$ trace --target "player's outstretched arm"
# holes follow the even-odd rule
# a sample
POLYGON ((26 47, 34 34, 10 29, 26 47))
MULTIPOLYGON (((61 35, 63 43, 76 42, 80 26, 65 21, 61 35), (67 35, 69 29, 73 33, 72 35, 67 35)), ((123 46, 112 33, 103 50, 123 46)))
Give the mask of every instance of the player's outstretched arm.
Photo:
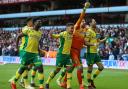
POLYGON ((103 38, 105 39, 99 40, 99 43, 102 43, 106 41, 108 37, 103 38))
POLYGON ((39 49, 39 53, 42 55, 45 55, 46 53, 46 51, 41 49, 39 49))
POLYGON ((104 39, 100 40, 101 39, 97 40, 100 42, 98 43, 103 43, 104 42, 108 39, 109 35, 107 34, 104 39))
POLYGON ((60 38, 60 35, 58 34, 52 34, 52 37, 55 38, 60 38))
POLYGON ((88 42, 90 41, 85 40, 85 45, 88 46, 97 46, 99 44, 95 44, 88 42))
POLYGON ((85 16, 86 9, 89 8, 90 4, 89 2, 86 2, 82 11, 79 18, 76 23, 75 25, 75 29, 79 29, 77 28, 79 27, 81 22, 82 22, 82 20, 85 16))
POLYGON ((56 38, 60 38, 60 34, 53 34, 54 31, 51 30, 49 34, 51 36, 49 37, 56 38))

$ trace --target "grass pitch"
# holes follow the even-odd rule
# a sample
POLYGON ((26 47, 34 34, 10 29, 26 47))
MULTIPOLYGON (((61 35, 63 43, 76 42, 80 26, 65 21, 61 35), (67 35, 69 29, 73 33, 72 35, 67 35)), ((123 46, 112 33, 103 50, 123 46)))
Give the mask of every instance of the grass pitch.
MULTIPOLYGON (((128 89, 128 70, 118 70, 106 69, 100 74, 102 75, 99 75, 95 81, 95 83, 97 87, 97 89, 128 89)), ((8 83, 8 81, 11 77, 15 75, 15 73, 19 66, 18 64, 6 64, 4 65, 0 65, 0 89, 11 89, 10 87, 10 83, 8 83)), ((79 89, 79 86, 77 81, 76 72, 76 68, 73 73, 72 82, 72 89, 79 89)), ((44 70, 45 80, 46 82, 46 78, 47 79, 50 72, 51 71, 56 67, 50 66, 44 66, 44 70)), ((56 80, 59 74, 57 74, 57 76, 51 81, 50 85, 50 89, 63 89, 61 88, 56 84, 56 80)), ((85 80, 86 82, 86 69, 84 69, 85 80)), ((17 84, 17 89, 24 89, 20 87, 18 83, 17 84)), ((37 77, 36 76, 36 80, 35 78, 37 85, 38 83, 37 77)), ((35 88, 38 89, 38 88, 39 87, 35 88)), ((30 80, 30 75, 29 78, 30 80)), ((86 87, 85 89, 87 89, 86 87)))

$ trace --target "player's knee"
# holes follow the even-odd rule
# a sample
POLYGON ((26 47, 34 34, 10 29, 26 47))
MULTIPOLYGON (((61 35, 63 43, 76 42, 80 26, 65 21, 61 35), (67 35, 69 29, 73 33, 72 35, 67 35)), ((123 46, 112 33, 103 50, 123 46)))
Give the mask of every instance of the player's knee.
POLYGON ((78 70, 83 71, 83 66, 79 66, 78 69, 78 70))
POLYGON ((18 71, 20 75, 21 74, 27 69, 27 66, 22 65, 19 69, 18 71))
POLYGON ((33 71, 37 71, 37 67, 34 66, 32 69, 33 71))
POLYGON ((27 79, 28 79, 28 76, 27 75, 22 78, 27 79))
POLYGON ((37 67, 36 67, 39 73, 43 73, 43 66, 42 65, 37 67))
POLYGON ((87 70, 87 73, 92 73, 92 70, 87 70))
POLYGON ((57 70, 57 69, 53 71, 55 75, 61 70, 57 70))
POLYGON ((101 71, 105 68, 103 66, 102 66, 97 69, 101 71))
POLYGON ((28 71, 32 70, 30 69, 32 68, 28 68, 28 71))
POLYGON ((83 72, 83 66, 79 66, 77 69, 77 71, 79 71, 83 72))
POLYGON ((62 72, 62 73, 66 73, 66 69, 65 68, 62 72))
POLYGON ((72 72, 74 68, 73 66, 68 66, 66 69, 66 70, 68 73, 72 73, 72 72))
POLYGON ((30 71, 32 69, 29 67, 27 67, 27 70, 30 71))
POLYGON ((61 69, 61 67, 56 67, 56 68, 55 72, 58 73, 61 69))
POLYGON ((31 68, 32 69, 33 64, 29 64, 31 65, 28 65, 28 72, 31 68))

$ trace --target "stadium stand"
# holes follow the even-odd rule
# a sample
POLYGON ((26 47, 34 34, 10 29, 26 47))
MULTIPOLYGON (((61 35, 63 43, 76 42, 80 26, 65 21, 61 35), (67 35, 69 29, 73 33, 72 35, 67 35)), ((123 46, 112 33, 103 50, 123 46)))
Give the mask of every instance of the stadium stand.
MULTIPOLYGON (((128 27, 122 27, 116 26, 118 27, 99 27, 101 35, 101 39, 103 39, 106 34, 109 34, 109 37, 106 43, 101 44, 99 47, 100 51, 98 52, 100 53, 102 58, 105 59, 110 59, 110 60, 114 59, 118 60, 117 59, 123 60, 122 54, 123 55, 128 53, 128 39, 126 35, 126 31, 128 30, 128 27)), ((0 30, 0 34, 3 34, 0 37, 0 48, 1 46, 0 50, 1 54, 0 55, 4 55, 5 56, 9 55, 11 56, 15 56, 18 54, 15 51, 15 40, 18 32, 19 34, 20 30, 12 31, 8 31, 0 30)), ((50 28, 52 29, 42 29, 43 33, 44 33, 41 40, 43 42, 41 42, 43 46, 42 46, 43 48, 42 49, 46 50, 48 53, 44 56, 54 58, 56 56, 56 52, 59 45, 59 40, 50 38, 49 35, 50 30, 54 30, 55 33, 59 33, 65 29, 60 28, 62 29, 54 28, 55 29, 50 28)))

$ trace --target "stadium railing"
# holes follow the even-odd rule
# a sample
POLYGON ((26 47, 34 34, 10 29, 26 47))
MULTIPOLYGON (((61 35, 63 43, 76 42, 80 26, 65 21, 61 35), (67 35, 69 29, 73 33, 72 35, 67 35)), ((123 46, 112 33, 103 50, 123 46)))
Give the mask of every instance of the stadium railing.
MULTIPOLYGON (((114 69, 128 69, 128 61, 113 60, 102 60, 102 62, 105 68, 114 69)), ((0 56, 0 64, 4 64, 13 63, 19 64, 20 62, 20 58, 16 56, 0 56)), ((42 57, 42 61, 43 65, 50 65, 55 66, 56 61, 55 58, 48 58, 42 57)), ((86 60, 84 59, 82 59, 82 63, 84 67, 87 67, 86 60)), ((95 64, 94 67, 97 67, 95 64)))
MULTIPOLYGON (((110 26, 111 27, 121 26, 124 27, 128 27, 128 24, 100 24, 96 26, 100 27, 101 26, 106 27, 110 26)), ((0 28, 3 30, 12 31, 21 29, 23 27, 10 27, 6 28, 0 28)), ((42 28, 49 29, 49 30, 53 28, 54 29, 55 28, 59 28, 57 29, 61 28, 65 28, 67 26, 42 26, 42 28)))
MULTIPOLYGON (((33 12, 24 13, 20 13, 6 14, 2 14, 0 15, 0 19, 11 18, 20 18, 34 16, 51 16, 62 15, 69 14, 67 15, 74 14, 79 14, 80 13, 82 9, 71 9, 69 10, 61 10, 47 11, 33 12)), ((118 6, 114 7, 110 7, 98 8, 91 8, 87 9, 87 13, 101 13, 116 12, 128 12, 128 6, 118 6)))

